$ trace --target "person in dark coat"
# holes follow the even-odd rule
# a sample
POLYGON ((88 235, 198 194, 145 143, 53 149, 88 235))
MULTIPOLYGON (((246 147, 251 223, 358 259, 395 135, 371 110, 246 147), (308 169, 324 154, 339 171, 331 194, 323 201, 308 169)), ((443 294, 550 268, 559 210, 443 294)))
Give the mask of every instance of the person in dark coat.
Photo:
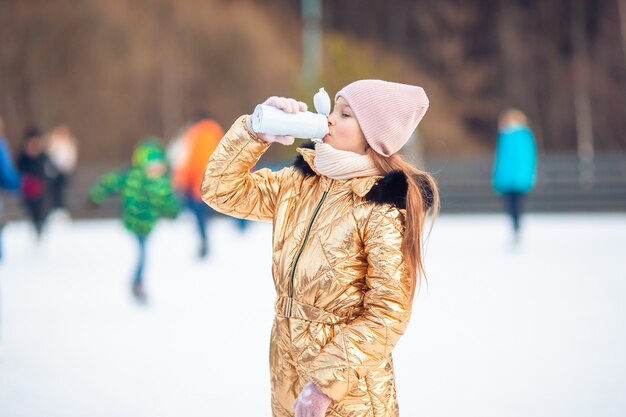
POLYGON ((26 131, 23 140, 20 154, 18 158, 17 167, 21 175, 20 192, 23 204, 34 226, 38 238, 41 238, 43 231, 43 227, 50 210, 47 197, 49 192, 50 182, 56 177, 56 170, 44 151, 43 137, 40 131, 34 127, 26 131))

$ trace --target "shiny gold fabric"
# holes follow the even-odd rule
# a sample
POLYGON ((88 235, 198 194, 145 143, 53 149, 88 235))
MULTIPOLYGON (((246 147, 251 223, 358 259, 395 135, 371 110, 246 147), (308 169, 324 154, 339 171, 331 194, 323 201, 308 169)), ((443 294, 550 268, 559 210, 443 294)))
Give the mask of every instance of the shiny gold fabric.
MULTIPOLYGON (((272 328, 270 356, 273 416, 278 417, 294 416, 290 407, 307 381, 312 381, 333 400, 326 416, 359 417, 389 417, 398 415, 391 351, 408 324, 411 308, 409 276, 401 253, 404 211, 388 205, 379 205, 365 201, 364 197, 379 177, 333 180, 319 175, 306 177, 293 166, 274 173, 267 169, 249 172, 270 145, 247 132, 243 115, 226 134, 209 161, 202 186, 203 200, 216 210, 236 217, 273 222, 273 256, 272 271, 277 295, 275 320, 272 328)), ((298 149, 313 169, 314 150, 298 149)))

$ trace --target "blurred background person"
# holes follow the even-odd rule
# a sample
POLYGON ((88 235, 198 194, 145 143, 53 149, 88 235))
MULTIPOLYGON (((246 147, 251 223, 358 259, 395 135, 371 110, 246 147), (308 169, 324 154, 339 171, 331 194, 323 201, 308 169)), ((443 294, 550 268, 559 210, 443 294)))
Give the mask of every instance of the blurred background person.
POLYGON ((66 197, 66 193, 68 182, 76 167, 78 154, 77 149, 77 143, 68 126, 64 124, 60 124, 53 129, 47 137, 46 144, 46 152, 50 160, 56 169, 57 174, 51 181, 50 188, 51 210, 61 210, 69 215, 66 197))
MULTIPOLYGON (((4 132, 4 121, 0 116, 0 188, 5 190, 14 191, 20 190, 19 189, 20 182, 19 175, 14 165, 12 156, 7 139, 4 132)), ((2 259, 2 229, 4 228, 3 205, 2 199, 0 197, 0 262, 2 259)))
POLYGON ((518 243, 520 235, 522 207, 523 197, 533 189, 535 182, 537 153, 534 135, 528 126, 527 116, 519 110, 511 108, 502 112, 499 119, 499 126, 492 177, 492 182, 494 190, 503 197, 507 213, 510 217, 514 234, 514 242, 518 243))
POLYGON ((28 215, 34 226, 38 240, 42 236, 44 225, 50 210, 50 206, 47 197, 51 183, 57 175, 56 169, 49 159, 44 150, 44 144, 41 132, 36 128, 29 128, 24 135, 22 145, 18 159, 17 167, 21 175, 20 191, 23 203, 28 215))
POLYGON ((202 113, 197 118, 195 123, 187 130, 177 148, 174 157, 176 161, 174 165, 173 181, 175 188, 181 195, 187 208, 193 213, 195 220, 200 243, 197 256, 204 258, 208 255, 210 247, 207 229, 207 224, 214 211, 202 201, 200 193, 200 186, 208 160, 224 134, 222 127, 206 113, 202 113))
MULTIPOLYGON (((11 191, 15 191, 19 190, 19 175, 14 165, 9 145, 4 132, 4 121, 0 116, 0 189, 11 191)), ((3 214, 3 202, 0 197, 0 263, 3 257, 2 233, 5 223, 3 214)), ((3 332, 2 323, 2 294, 0 290, 0 354, 2 347, 2 336, 3 332)))
POLYGON ((132 294, 137 301, 144 303, 147 299, 144 284, 144 270, 146 259, 146 247, 147 239, 160 217, 175 218, 179 210, 179 205, 172 187, 169 176, 169 170, 163 147, 158 140, 152 138, 143 142, 136 147, 132 156, 132 166, 128 169, 110 172, 102 176, 89 192, 89 199, 96 204, 101 204, 111 193, 120 194, 122 206, 121 216, 124 225, 136 238, 139 252, 136 269, 132 279, 132 294))

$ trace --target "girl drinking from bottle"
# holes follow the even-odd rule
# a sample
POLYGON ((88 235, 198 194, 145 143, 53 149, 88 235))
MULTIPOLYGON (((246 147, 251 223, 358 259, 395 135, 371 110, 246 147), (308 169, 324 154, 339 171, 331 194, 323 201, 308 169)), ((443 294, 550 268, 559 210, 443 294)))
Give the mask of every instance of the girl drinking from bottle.
MULTIPOLYGON (((328 117, 329 133, 313 148, 298 148, 299 155, 293 166, 276 172, 265 169, 249 172, 272 143, 291 145, 295 138, 288 136, 270 136, 254 131, 247 115, 240 117, 226 134, 209 160, 202 185, 202 195, 205 202, 218 211, 236 217, 273 222, 273 254, 272 271, 277 295, 270 350, 273 417, 372 416, 398 416, 391 351, 408 325, 415 288, 424 273, 422 244, 424 223, 429 212, 437 213, 439 201, 436 184, 429 174, 403 161, 397 152, 407 141, 427 110, 429 102, 423 88, 378 80, 361 80, 346 86, 336 94, 334 110, 328 117)), ((272 97, 264 103, 294 114, 307 109, 305 104, 292 99, 272 97)))

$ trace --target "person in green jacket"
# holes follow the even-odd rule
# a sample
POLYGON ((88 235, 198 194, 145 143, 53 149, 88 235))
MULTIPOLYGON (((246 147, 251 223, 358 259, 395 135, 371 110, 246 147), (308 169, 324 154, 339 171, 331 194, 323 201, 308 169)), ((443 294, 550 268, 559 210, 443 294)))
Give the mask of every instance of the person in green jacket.
POLYGON ((132 157, 132 166, 127 169, 111 172, 102 176, 89 192, 90 201, 98 205, 102 203, 110 194, 119 194, 122 204, 121 215, 124 226, 136 237, 139 247, 139 257, 132 283, 132 294, 140 302, 146 302, 146 295, 143 278, 146 253, 146 240, 159 218, 164 217, 175 218, 179 211, 179 204, 174 193, 169 176, 169 169, 162 144, 156 138, 151 138, 144 141, 135 148, 132 157))

